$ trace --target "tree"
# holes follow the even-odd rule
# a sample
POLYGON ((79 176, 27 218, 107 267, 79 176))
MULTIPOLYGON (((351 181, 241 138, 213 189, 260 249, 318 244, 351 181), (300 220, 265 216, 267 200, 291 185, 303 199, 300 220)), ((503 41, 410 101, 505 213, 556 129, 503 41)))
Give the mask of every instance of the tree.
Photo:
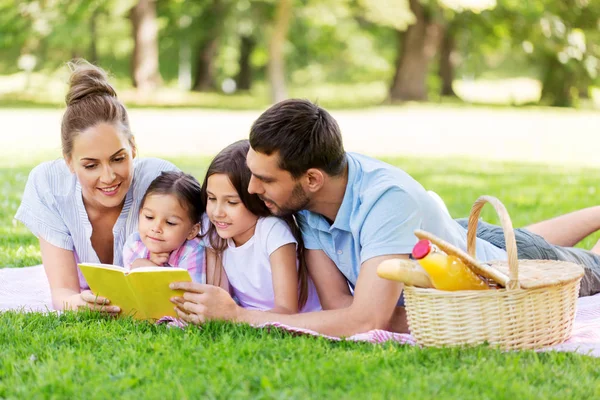
POLYGON ((269 42, 269 51, 268 74, 271 92, 271 102, 276 103, 287 98, 287 92, 285 82, 285 70, 284 49, 290 22, 292 10, 292 0, 280 0, 277 2, 271 35, 269 42))
POLYGON ((453 83, 455 76, 454 54, 456 46, 455 41, 455 30, 457 29, 457 25, 455 21, 451 21, 443 31, 439 52, 439 65, 438 74, 441 80, 441 84, 440 95, 445 96, 456 97, 453 87, 453 83))
POLYGON ((253 77, 252 64, 251 66, 250 57, 256 45, 256 40, 252 34, 242 34, 240 37, 239 69, 235 79, 237 88, 240 90, 250 90, 252 85, 253 77))
POLYGON ((398 31, 398 53, 396 65, 396 71, 389 92, 391 102, 409 100, 426 101, 428 97, 427 79, 430 61, 435 53, 438 46, 442 28, 440 24, 435 22, 431 11, 423 6, 420 0, 409 0, 410 9, 415 17, 415 22, 409 26, 405 32, 398 31))
POLYGON ((490 35, 506 35, 513 47, 513 54, 519 53, 527 55, 530 63, 538 69, 542 85, 541 102, 548 105, 565 107, 575 105, 580 92, 585 92, 594 79, 597 79, 600 69, 600 48, 597 44, 600 40, 600 32, 597 27, 600 16, 600 2, 584 0, 549 1, 535 0, 529 1, 501 0, 492 12, 485 16, 493 27, 490 31, 490 35), (504 25, 504 29, 497 28, 504 25))
POLYGON ((158 25, 156 19, 156 4, 155 0, 138 0, 137 4, 132 8, 130 14, 133 30, 134 48, 132 58, 132 73, 133 83, 136 88, 144 93, 155 89, 162 81, 159 71, 158 36, 158 25))

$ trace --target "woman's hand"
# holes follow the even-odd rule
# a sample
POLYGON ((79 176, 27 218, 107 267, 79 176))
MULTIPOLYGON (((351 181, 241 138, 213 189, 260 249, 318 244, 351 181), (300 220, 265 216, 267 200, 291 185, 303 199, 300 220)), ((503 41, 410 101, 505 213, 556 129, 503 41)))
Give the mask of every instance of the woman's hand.
POLYGON ((175 309, 179 317, 185 321, 196 324, 200 324, 210 320, 223 320, 235 322, 237 320, 240 309, 228 292, 219 287, 210 285, 191 282, 178 282, 170 284, 170 288, 174 290, 181 290, 185 291, 183 297, 177 297, 171 298, 171 302, 177 305, 175 309))
POLYGON ((86 309, 95 310, 114 315, 118 314, 121 311, 119 307, 110 305, 110 300, 104 297, 98 296, 93 293, 89 290, 85 290, 80 293, 72 296, 67 299, 68 307, 73 310, 79 310, 86 309))

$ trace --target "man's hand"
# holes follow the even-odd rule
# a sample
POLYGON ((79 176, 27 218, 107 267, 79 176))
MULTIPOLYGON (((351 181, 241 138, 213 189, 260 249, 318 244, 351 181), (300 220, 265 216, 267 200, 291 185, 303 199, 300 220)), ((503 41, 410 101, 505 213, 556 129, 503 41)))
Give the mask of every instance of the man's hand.
POLYGON ((170 254, 169 252, 165 252, 161 253, 150 253, 149 256, 149 260, 153 262, 156 266, 164 266, 168 261, 170 254))
POLYGON ((170 284, 170 288, 174 290, 181 290, 185 291, 183 297, 174 297, 170 300, 176 305, 175 309, 179 317, 185 321, 196 324, 201 324, 206 321, 215 320, 237 321, 240 308, 226 291, 219 287, 210 285, 191 282, 178 282, 170 284))

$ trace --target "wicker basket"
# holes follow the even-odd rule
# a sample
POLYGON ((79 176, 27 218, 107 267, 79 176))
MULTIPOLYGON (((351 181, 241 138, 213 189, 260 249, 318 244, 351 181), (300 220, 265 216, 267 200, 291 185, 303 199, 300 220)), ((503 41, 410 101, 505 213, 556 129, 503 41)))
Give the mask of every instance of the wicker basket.
POLYGON ((405 301, 410 329, 417 342, 424 346, 435 346, 474 345, 486 343, 506 349, 535 349, 562 343, 569 337, 572 329, 581 278, 584 268, 572 263, 557 261, 538 260, 518 261, 516 243, 511 221, 505 208, 498 199, 488 196, 481 196, 472 208, 468 224, 467 247, 468 254, 424 231, 414 232, 420 238, 427 238, 448 253, 461 257, 470 268, 491 283, 496 283, 501 288, 494 290, 472 291, 445 291, 407 286, 405 290, 405 301), (475 260, 477 222, 481 209, 487 201, 493 205, 500 218, 507 246, 508 262, 494 261, 485 265, 475 260))

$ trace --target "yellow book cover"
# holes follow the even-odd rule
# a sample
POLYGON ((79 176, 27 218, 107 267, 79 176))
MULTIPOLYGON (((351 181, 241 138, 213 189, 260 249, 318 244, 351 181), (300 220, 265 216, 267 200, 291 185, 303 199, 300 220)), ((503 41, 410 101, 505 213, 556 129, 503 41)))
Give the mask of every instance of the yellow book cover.
POLYGON ((108 298, 112 304, 121 307, 121 315, 131 315, 137 319, 158 319, 165 316, 177 316, 174 310, 174 306, 169 300, 172 296, 183 295, 182 291, 171 290, 168 285, 173 282, 190 281, 192 280, 187 270, 179 268, 157 267, 141 267, 129 271, 119 266, 103 264, 83 263, 78 265, 94 294, 108 298))

